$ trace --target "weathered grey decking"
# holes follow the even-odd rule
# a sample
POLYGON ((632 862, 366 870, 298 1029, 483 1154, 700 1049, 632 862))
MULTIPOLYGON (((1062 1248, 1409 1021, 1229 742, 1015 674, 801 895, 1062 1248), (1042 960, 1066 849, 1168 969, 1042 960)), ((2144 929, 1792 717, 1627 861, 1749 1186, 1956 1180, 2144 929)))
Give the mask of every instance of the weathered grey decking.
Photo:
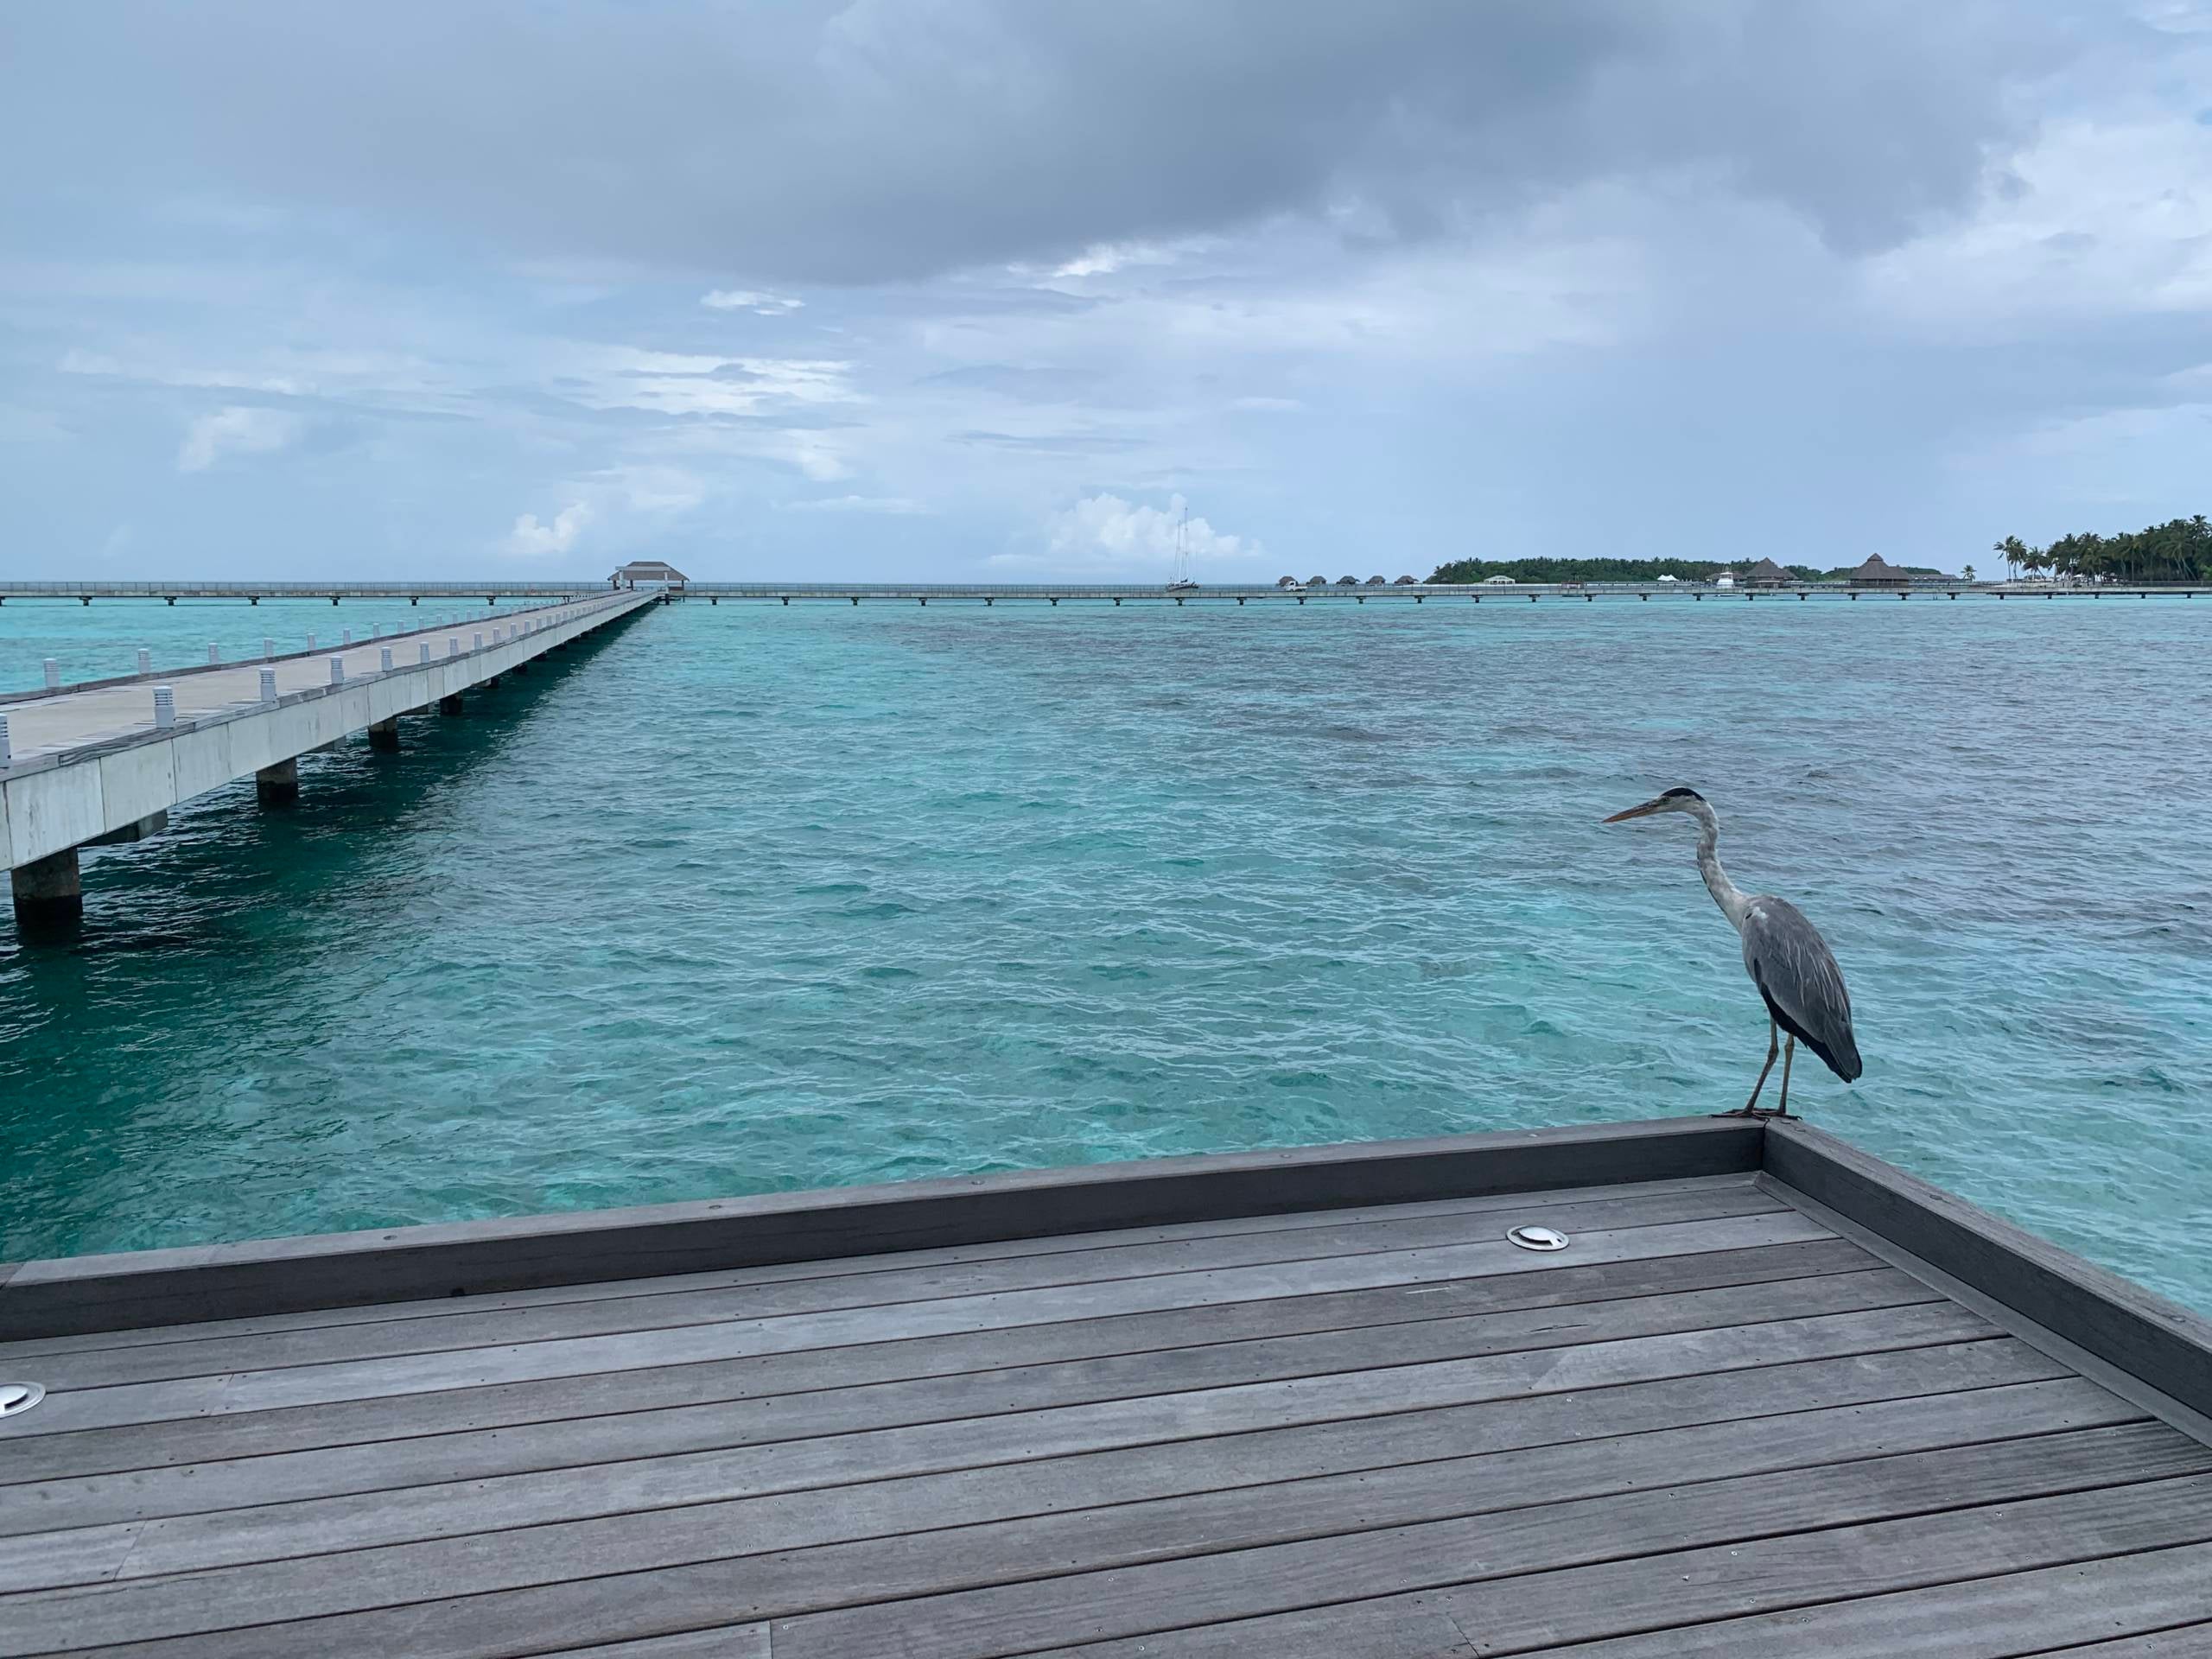
POLYGON ((0 1425, 0 1654, 484 1656, 591 1653, 603 1658, 1249 1655, 1283 1659, 1529 1653, 1619 1659, 1688 1654, 2157 1659, 2212 1653, 2212 1469, 2203 1325, 1808 1130, 1705 1122, 1227 1158, 0 1270, 0 1376, 43 1382, 45 1403, 0 1425), (1528 1220, 1573 1235, 1563 1254, 1524 1253, 1502 1236, 1528 1220), (162 1300, 213 1318, 187 1326, 135 1323, 162 1300), (658 1278, 610 1278, 608 1261, 677 1265, 658 1278))

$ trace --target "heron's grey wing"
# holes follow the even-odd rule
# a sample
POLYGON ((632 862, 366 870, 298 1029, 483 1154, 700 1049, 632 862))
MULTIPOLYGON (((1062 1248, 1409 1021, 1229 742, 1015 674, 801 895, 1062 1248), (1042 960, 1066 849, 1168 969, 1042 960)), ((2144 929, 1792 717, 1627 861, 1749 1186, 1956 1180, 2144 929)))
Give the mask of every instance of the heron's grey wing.
POLYGON ((1779 1025, 1812 1049, 1840 1078, 1854 1081, 1864 1070, 1853 1035, 1849 998, 1839 965, 1821 934, 1794 905, 1772 896, 1759 896, 1748 906, 1741 931, 1745 965, 1779 1025))

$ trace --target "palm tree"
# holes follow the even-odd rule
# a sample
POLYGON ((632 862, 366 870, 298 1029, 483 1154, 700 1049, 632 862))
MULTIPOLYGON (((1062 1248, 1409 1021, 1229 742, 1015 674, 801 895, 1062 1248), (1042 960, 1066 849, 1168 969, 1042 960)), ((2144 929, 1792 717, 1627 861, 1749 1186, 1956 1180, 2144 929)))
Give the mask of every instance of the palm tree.
POLYGON ((1970 563, 1963 567, 1963 581, 1970 584, 1975 582, 1977 579, 1975 568, 1970 563))

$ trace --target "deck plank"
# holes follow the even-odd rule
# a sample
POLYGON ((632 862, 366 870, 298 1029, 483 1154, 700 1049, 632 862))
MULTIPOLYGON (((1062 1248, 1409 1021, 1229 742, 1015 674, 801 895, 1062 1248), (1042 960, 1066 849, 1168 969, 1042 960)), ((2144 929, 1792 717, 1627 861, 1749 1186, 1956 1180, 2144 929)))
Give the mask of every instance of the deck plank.
MULTIPOLYGON (((389 1643, 391 1619, 329 1618, 413 1603, 432 1585, 445 1605, 435 1643, 415 1659, 494 1650, 505 1641, 575 1639, 574 1586, 588 1579, 721 1561, 721 1569, 633 1582, 593 1628, 601 1639, 659 1632, 686 1619, 774 1616, 1036 1577, 1042 1565, 1077 1560, 1094 1569, 1514 1508, 1539 1494, 1554 1503, 1672 1484, 1688 1469, 1711 1480, 2000 1440, 2103 1449, 2116 1471, 2148 1452, 2173 1455, 2176 1435, 2090 1383, 2067 1381, 1796 1413, 1785 1423, 1739 1415, 1720 1422, 1282 1479, 1278 1460, 1263 1457, 1210 1471, 1223 1486, 1192 1497, 1183 1466, 1158 1458, 1113 1466, 978 1471, 784 1499, 716 1505, 347 1554, 305 1575, 288 1562, 185 1575, 117 1592, 111 1586, 18 1599, 11 1611, 16 1643, 35 1651, 41 1641, 119 1642, 319 1618, 315 1639, 349 1651, 389 1643), (544 1594, 493 1594, 550 1586, 544 1594)), ((1433 1433, 1370 1447, 1369 1459, 1443 1451, 1433 1433)), ((308 1640, 297 1631, 253 1637, 264 1647, 308 1640)))
POLYGON ((1545 1308, 1433 1319, 1376 1331, 1357 1327, 1265 1338, 1196 1341, 1212 1332, 1201 1313, 1179 1327, 1188 1346, 1080 1360, 1014 1364, 1029 1351, 1002 1344, 994 1353, 1001 1369, 878 1383, 855 1382, 842 1351, 808 1357, 807 1367, 763 1365, 744 1400, 333 1448, 209 1461, 188 1465, 18 1484, 0 1512, 0 1537, 45 1529, 45 1514, 64 1504, 78 1525, 92 1525, 647 1457, 932 1423, 1234 1386, 1893 1307, 1943 1305, 1936 1293, 1893 1268, 1604 1302, 1569 1309, 1545 1308))
MULTIPOLYGON (((1525 1252, 1501 1240, 1076 1284, 760 1318, 727 1314, 714 1322, 643 1336, 636 1331, 485 1349, 450 1351, 65 1391, 50 1395, 37 1414, 17 1420, 12 1433, 32 1436, 100 1427, 487 1385, 499 1382, 996 1329, 1313 1292, 1558 1271, 1557 1258, 1525 1252)), ((1585 1262, 1638 1259, 1805 1242, 1834 1235, 1792 1210, 1751 1216, 1600 1230, 1578 1236, 1577 1255, 1585 1262)))
MULTIPOLYGON (((1845 1601, 1694 1627, 1695 1650, 1701 1659, 1763 1659, 1779 1655, 1819 1656, 1821 1659, 2202 1659, 2212 1651, 2212 1622, 2175 1627, 2173 1621, 2212 1618, 2212 1545, 2194 1545, 1845 1601), (2115 1630, 2142 1631, 2105 1641, 2115 1630)), ((1543 1659, 1677 1659, 1688 1633, 1680 1627, 1624 1638, 1542 1649, 1543 1659)))
MULTIPOLYGON (((801 1391, 817 1385, 821 1367, 847 1386, 988 1370, 1004 1358, 1005 1335, 988 1331, 777 1356, 718 1360, 155 1422, 12 1440, 0 1465, 0 1492, 10 1482, 26 1483, 677 1408, 801 1391)), ((1832 1240, 1566 1267, 1548 1274, 1452 1280, 1178 1308, 1025 1326, 1020 1339, 1031 1363, 1140 1354, 1187 1344, 1195 1323, 1211 1341, 1255 1340, 1318 1331, 1370 1328, 1388 1345, 1384 1327, 1440 1318, 1553 1308, 1882 1269, 1882 1264, 1855 1244, 1832 1240)))
MULTIPOLYGON (((1273 1659, 1401 1658, 1406 1649, 1376 1643, 1370 1630, 1408 1603, 1445 1618, 1460 1632, 1460 1646, 1431 1651, 1503 1656, 1537 1652, 1619 1634, 1682 1627, 2155 1551, 2212 1540, 2212 1478, 2198 1476, 1771 1537, 1751 1546, 1732 1544, 1670 1552, 1230 1622, 1189 1625, 1173 1634, 1027 1650, 1057 1659, 1163 1659, 1264 1652, 1273 1659)), ((772 1633, 777 1659, 804 1653, 780 1626, 772 1633)), ((965 1655, 978 1659, 993 1649, 971 1644, 965 1655)), ((846 1659, 866 1659, 868 1649, 849 1648, 846 1659)))
POLYGON ((1086 1249, 1027 1254, 935 1266, 700 1290, 653 1290, 614 1297, 486 1312, 448 1302, 445 1314, 240 1336, 187 1337, 161 1344, 48 1354, 37 1368, 49 1390, 83 1389, 397 1356, 456 1351, 692 1325, 734 1319, 766 1319, 1141 1279, 1152 1281, 1239 1268, 1361 1256, 1499 1241, 1504 1230, 1522 1220, 1547 1221, 1583 1233, 1787 1212, 1789 1205, 1747 1182, 1688 1192, 1611 1197, 1499 1210, 1198 1236, 1161 1243, 1097 1243, 1086 1249))
MULTIPOLYGON (((1721 1548, 1754 1562, 1797 1533, 1872 1523, 1995 1503, 2024 1514, 2062 1494, 2093 1522, 2102 1503, 2130 1518, 2146 1513, 2141 1500, 2105 1492, 2155 1492, 2203 1529, 2183 1539, 2212 1535, 2212 1452, 2161 1425, 2139 1425, 2050 1440, 2004 1442, 1556 1503, 1125 1568, 1109 1568, 995 1588, 882 1602, 779 1621, 773 1630, 778 1659, 841 1659, 894 1652, 905 1659, 962 1659, 1125 1638, 1184 1627, 1256 1619, 1302 1607, 1529 1575, 1561 1575, 1580 1566, 1721 1548)), ((1526 1599, 1511 1603, 1510 1620, 1533 1630, 1540 1621, 1526 1599)), ((1462 1627, 1495 1639, 1497 1627, 1451 1611, 1462 1627)), ((1953 1540, 1964 1558, 1974 1542, 1936 1527, 1928 1540, 1953 1540)), ((1692 1567, 1675 1580, 1697 1586, 1700 1572, 1692 1567)), ((1479 1591, 1461 1589, 1446 1599, 1479 1599, 1479 1591)))
MULTIPOLYGON (((373 1545, 996 1463, 1018 1463, 1127 1445, 1162 1445, 1268 1427, 1386 1414, 1535 1394, 1571 1393, 1669 1376, 1724 1374, 1818 1357, 2001 1338, 1981 1318, 1946 1302, 1262 1383, 662 1457, 606 1460, 579 1467, 153 1520, 140 1524, 124 1572, 135 1576, 355 1548, 373 1545)), ((10 1540, 0 1540, 0 1586, 16 1581, 9 1566, 10 1540)), ((113 1529, 94 1525, 78 1535, 96 1541, 113 1529)))

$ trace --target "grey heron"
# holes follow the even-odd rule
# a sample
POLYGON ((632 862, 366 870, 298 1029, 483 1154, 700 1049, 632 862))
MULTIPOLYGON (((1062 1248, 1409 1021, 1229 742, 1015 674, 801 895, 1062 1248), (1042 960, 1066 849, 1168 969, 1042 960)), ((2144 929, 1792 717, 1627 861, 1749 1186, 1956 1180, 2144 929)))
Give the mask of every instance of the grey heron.
POLYGON ((1821 935, 1793 904, 1772 895, 1746 895, 1732 883, 1717 857, 1718 819, 1710 804, 1695 790, 1675 786, 1653 799, 1603 820, 1609 824, 1661 813, 1679 812, 1693 817, 1700 827, 1696 857, 1707 888, 1741 938, 1744 963, 1770 1013, 1770 1047, 1747 1105, 1725 1116, 1788 1116, 1788 1090, 1793 1049, 1801 1040, 1845 1082, 1855 1081, 1864 1071, 1853 1032, 1849 997, 1840 967, 1821 935), (1762 1112, 1756 1104, 1777 1055, 1777 1030, 1787 1034, 1779 1108, 1762 1112))

